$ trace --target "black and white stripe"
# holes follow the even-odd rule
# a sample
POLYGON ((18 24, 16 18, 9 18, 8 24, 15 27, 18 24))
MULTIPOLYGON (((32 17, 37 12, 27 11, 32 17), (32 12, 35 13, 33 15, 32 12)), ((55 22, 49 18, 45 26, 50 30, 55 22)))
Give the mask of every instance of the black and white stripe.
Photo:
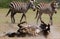
POLYGON ((24 2, 14 1, 10 3, 9 6, 10 8, 6 16, 8 16, 8 15, 11 11, 11 19, 12 23, 15 23, 15 20, 14 15, 17 13, 23 13, 22 17, 21 18, 20 23, 22 20, 24 16, 26 21, 26 17, 25 13, 29 10, 27 9, 33 8, 31 9, 35 10, 35 6, 33 1, 26 3, 24 2))
POLYGON ((52 17, 54 13, 57 13, 57 11, 55 10, 57 7, 56 7, 57 6, 57 3, 54 1, 50 3, 41 3, 37 5, 37 13, 36 13, 36 17, 35 18, 37 18, 37 23, 40 18, 40 21, 42 21, 41 16, 42 14, 48 14, 50 16, 50 21, 52 25, 52 17), (38 18, 37 17, 38 17, 38 18))

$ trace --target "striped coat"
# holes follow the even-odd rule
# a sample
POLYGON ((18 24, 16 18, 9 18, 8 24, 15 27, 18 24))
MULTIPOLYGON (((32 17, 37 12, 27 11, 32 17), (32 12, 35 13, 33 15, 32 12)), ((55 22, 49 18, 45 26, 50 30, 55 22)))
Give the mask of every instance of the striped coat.
POLYGON ((48 14, 50 16, 50 24, 52 25, 52 17, 54 13, 57 13, 57 11, 55 10, 57 8, 58 5, 57 4, 55 1, 52 2, 47 4, 47 3, 41 3, 37 5, 37 13, 36 13, 36 17, 35 18, 37 18, 37 22, 38 22, 38 20, 40 19, 40 21, 42 21, 41 16, 42 16, 42 14, 48 14), (38 17, 38 18, 37 17, 38 17))
POLYGON ((10 3, 10 7, 15 10, 15 11, 20 12, 22 13, 23 11, 21 10, 25 10, 27 8, 26 4, 28 3, 25 3, 13 1, 13 2, 10 3))
POLYGON ((35 10, 35 6, 33 1, 27 3, 21 2, 17 1, 19 2, 16 1, 14 1, 10 3, 9 6, 10 8, 6 16, 8 16, 8 15, 11 11, 11 19, 12 23, 15 23, 15 20, 14 15, 17 13, 22 13, 23 14, 21 18, 20 23, 22 21, 23 17, 25 17, 25 21, 26 21, 26 17, 25 13, 31 8, 32 8, 34 12, 35 10))

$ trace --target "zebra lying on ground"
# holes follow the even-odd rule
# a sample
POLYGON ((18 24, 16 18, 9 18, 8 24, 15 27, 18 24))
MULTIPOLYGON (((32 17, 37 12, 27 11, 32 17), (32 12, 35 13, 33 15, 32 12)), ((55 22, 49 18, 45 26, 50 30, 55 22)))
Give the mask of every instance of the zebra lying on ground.
POLYGON ((34 1, 31 1, 27 3, 19 2, 20 1, 16 2, 18 1, 14 1, 10 3, 9 6, 10 8, 6 16, 8 16, 8 15, 11 11, 11 19, 12 23, 15 23, 15 20, 14 15, 17 13, 22 13, 22 16, 20 22, 21 22, 23 18, 24 16, 26 21, 26 15, 25 15, 27 11, 31 8, 32 8, 34 12, 35 10, 35 8, 34 1))
POLYGON ((41 18, 42 14, 48 14, 50 18, 50 24, 52 25, 53 24, 52 19, 53 14, 58 12, 56 11, 58 10, 56 10, 58 6, 58 3, 55 1, 54 1, 50 3, 39 3, 37 6, 37 11, 35 19, 36 17, 37 19, 37 24, 38 22, 39 18, 41 22, 42 20, 41 18))
POLYGON ((4 36, 13 37, 17 36, 15 37, 24 37, 28 35, 29 36, 36 36, 41 34, 39 33, 43 31, 43 35, 45 33, 50 33, 47 31, 50 31, 50 25, 48 23, 48 25, 42 21, 42 24, 40 26, 36 26, 27 24, 26 26, 21 25, 27 22, 22 22, 17 25, 19 28, 17 31, 12 32, 8 32, 4 34, 4 32, 1 36, 0 34, 0 37, 4 36))
MULTIPOLYGON (((22 25, 18 24, 19 29, 18 30, 19 33, 21 33, 21 30, 26 33, 34 36, 39 35, 41 31, 45 32, 49 32, 48 31, 50 32, 50 25, 49 23, 48 25, 42 21, 42 25, 41 23, 40 26, 28 25, 26 25, 26 27, 22 25)), ((26 22, 22 22, 21 24, 25 23, 26 22)))
MULTIPOLYGON (((23 25, 25 24, 22 25, 18 24, 19 29, 18 32, 20 33, 22 28, 23 32, 27 33, 29 35, 35 36, 40 32, 40 28, 34 25, 28 25, 30 24, 23 25)), ((23 22, 21 23, 25 23, 27 22, 23 22)))

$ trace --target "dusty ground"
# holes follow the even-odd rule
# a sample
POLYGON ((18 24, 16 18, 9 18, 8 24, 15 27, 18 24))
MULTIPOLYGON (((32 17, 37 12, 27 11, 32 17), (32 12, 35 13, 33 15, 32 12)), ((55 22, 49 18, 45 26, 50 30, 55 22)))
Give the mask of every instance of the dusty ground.
MULTIPOLYGON (((18 24, 22 14, 17 14, 15 15, 16 23, 14 24, 12 24, 10 19, 10 15, 7 17, 5 17, 6 13, 7 15, 8 9, 0 9, 0 36, 5 33, 12 31, 16 31, 18 29, 17 24, 18 24)), ((60 39, 60 10, 57 11, 59 12, 55 15, 54 13, 53 20, 53 26, 51 26, 51 31, 48 36, 47 39, 60 39)), ((27 20, 28 24, 34 24, 32 25, 36 24, 36 19, 34 19, 36 11, 34 12, 31 10, 30 10, 26 13, 27 17, 27 20)), ((40 35, 39 36, 29 37, 15 37, 11 38, 6 36, 4 37, 0 37, 0 39, 46 39, 44 36, 40 35)), ((48 23, 49 21, 49 16, 47 15, 43 15, 42 17, 45 22, 48 23)))

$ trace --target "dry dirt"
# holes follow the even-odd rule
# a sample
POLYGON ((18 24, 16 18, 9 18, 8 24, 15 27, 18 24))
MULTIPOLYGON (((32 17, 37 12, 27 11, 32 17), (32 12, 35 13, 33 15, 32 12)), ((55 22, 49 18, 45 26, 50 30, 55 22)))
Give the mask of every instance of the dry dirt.
MULTIPOLYGON (((31 37, 12 37, 12 38, 5 36, 3 37, 3 36, 1 36, 3 34, 7 33, 7 32, 10 32, 10 31, 13 32, 13 31, 16 31, 18 28, 17 25, 19 22, 20 19, 19 18, 20 18, 19 14, 17 14, 17 16, 15 16, 16 17, 16 23, 14 24, 11 23, 11 21, 10 21, 10 16, 7 17, 5 17, 6 14, 7 13, 8 9, 0 9, 0 39, 60 39, 60 21, 57 20, 57 22, 56 22, 54 20, 55 24, 51 26, 51 32, 48 34, 47 38, 44 37, 44 35, 41 34, 41 35, 38 36, 31 36, 31 37)), ((33 18, 34 16, 32 16, 30 17, 31 14, 29 13, 29 17, 27 17, 28 18, 27 21, 30 20, 29 22, 32 24, 31 22, 32 20, 33 19, 34 21, 33 22, 35 21, 34 18, 33 18), (30 17, 30 18, 29 18, 30 17), (32 17, 32 18, 31 17, 32 17)), ((28 16, 28 14, 27 15, 28 16)), ((59 17, 59 15, 58 16, 59 17)), ((33 13, 34 14, 34 13, 33 13)), ((34 24, 34 23, 33 24, 34 24)))

